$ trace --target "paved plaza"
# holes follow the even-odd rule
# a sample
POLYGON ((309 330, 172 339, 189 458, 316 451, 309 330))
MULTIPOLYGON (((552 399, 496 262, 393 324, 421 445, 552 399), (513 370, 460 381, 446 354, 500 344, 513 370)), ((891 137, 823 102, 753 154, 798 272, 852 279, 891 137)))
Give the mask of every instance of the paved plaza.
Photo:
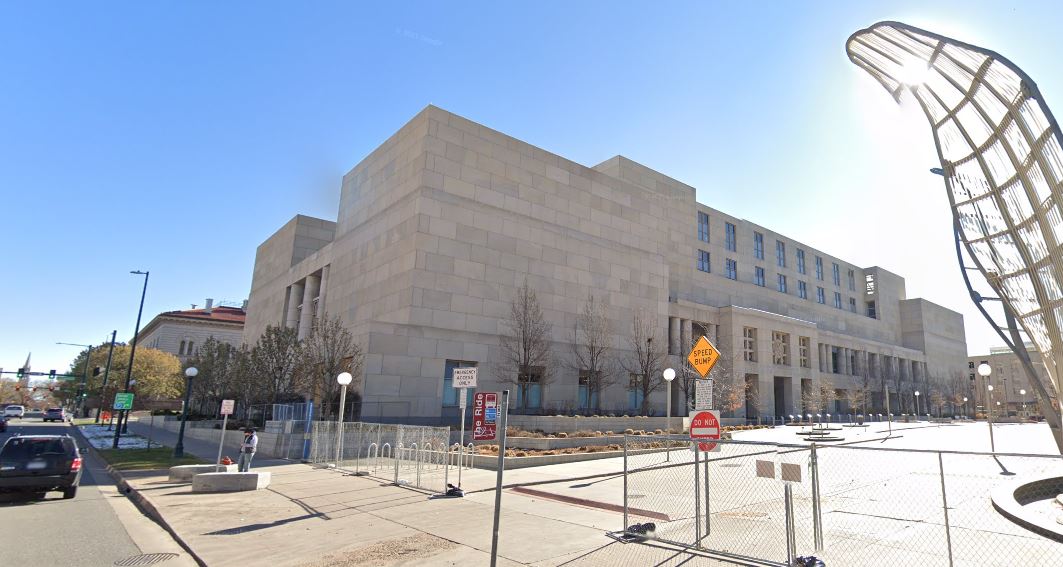
MULTIPOLYGON (((206 496, 191 493, 187 485, 172 484, 155 471, 129 480, 150 501, 170 526, 208 565, 246 565, 246 557, 231 549, 256 549, 278 566, 487 564, 490 549, 495 471, 463 470, 464 499, 446 499, 390 484, 388 476, 353 476, 338 470, 269 460, 258 469, 273 473, 269 490, 206 496)), ((871 447, 980 451, 988 444, 988 424, 940 425, 925 423, 897 424, 890 439, 885 424, 873 424, 860 433, 842 432, 850 445, 818 450, 822 496, 825 552, 816 554, 832 565, 949 565, 938 467, 944 464, 954 565, 1047 565, 1059 559, 1061 546, 1021 529, 993 511, 988 492, 1001 482, 1019 482, 1025 475, 1063 470, 1060 458, 1000 457, 1000 463, 986 456, 945 455, 939 465, 937 454, 866 450, 871 447), (1000 475, 1002 465, 1016 475, 1000 475)), ((514 470, 506 473, 500 536, 500 565, 718 565, 724 562, 657 543, 618 543, 605 534, 623 529, 624 462, 619 458, 514 470)), ((808 451, 753 444, 730 444, 710 456, 710 531, 701 544, 714 550, 778 562, 785 560, 781 481, 754 477, 755 460, 800 463, 807 475, 808 451)), ((629 458, 629 523, 654 521, 660 538, 687 542, 695 533, 691 452, 686 449, 629 458)), ((1052 455, 1054 446, 1044 424, 1005 424, 994 427, 998 451, 1052 455)), ((807 476, 793 487, 797 553, 813 554, 810 483, 807 476)), ((795 427, 737 433, 738 441, 795 442, 795 427)), ((186 449, 212 456, 216 445, 186 439, 186 449)))

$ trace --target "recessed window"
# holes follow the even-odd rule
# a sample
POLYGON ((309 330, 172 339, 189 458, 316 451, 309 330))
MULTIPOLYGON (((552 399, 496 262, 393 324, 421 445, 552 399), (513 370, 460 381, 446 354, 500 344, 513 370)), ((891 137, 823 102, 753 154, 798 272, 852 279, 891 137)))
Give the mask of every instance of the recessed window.
POLYGON ((186 341, 182 340, 183 341, 180 341, 179 351, 178 355, 184 355, 185 353, 186 341))
POLYGON ((802 249, 797 249, 796 252, 797 269, 800 274, 806 274, 805 251, 802 249))
POLYGON ((781 274, 777 274, 777 288, 779 292, 786 293, 788 292, 787 279, 785 275, 781 274))
POLYGON ((816 276, 817 280, 822 281, 824 280, 823 263, 822 258, 816 255, 815 260, 815 266, 816 276))
POLYGON ((542 403, 543 367, 526 367, 523 372, 518 372, 518 381, 516 391, 516 402, 515 407, 519 410, 541 409, 542 403))
POLYGON ((853 314, 857 312, 856 299, 851 297, 849 299, 849 306, 850 310, 853 314))
POLYGON ((800 299, 808 299, 807 289, 807 285, 805 281, 798 281, 798 294, 800 299))
POLYGON ((709 242, 709 216, 703 212, 698 212, 698 239, 703 242, 709 242))
POLYGON ((776 245, 777 267, 786 267, 786 260, 785 243, 777 240, 776 245))
POLYGON ((840 292, 834 292, 834 307, 840 309, 842 308, 842 303, 841 296, 840 292))
POLYGON ((757 259, 764 259, 764 239, 763 234, 756 232, 754 234, 754 254, 757 259))
POLYGON ((840 286, 840 266, 836 263, 832 263, 832 276, 833 282, 835 286, 840 286))
POLYGON ((736 240, 736 228, 734 224, 730 223, 726 223, 725 228, 725 233, 726 249, 730 251, 737 251, 736 240))
POLYGON ((804 368, 811 368, 809 355, 810 351, 810 337, 799 337, 799 358, 800 366, 804 368))
POLYGON ((732 259, 726 259, 726 277, 733 280, 737 280, 737 261, 732 259))
POLYGON ((821 304, 825 304, 825 291, 823 287, 818 287, 817 285, 817 303, 821 304))
POLYGON ((848 269, 848 286, 850 291, 856 291, 855 280, 855 271, 852 269, 848 269))
POLYGON ((868 318, 877 319, 876 305, 876 301, 867 301, 866 304, 866 314, 868 318))
POLYGON ((745 327, 743 330, 743 352, 744 360, 748 362, 756 362, 757 338, 757 332, 755 328, 745 327))
POLYGON ((644 399, 644 391, 642 387, 643 375, 633 373, 629 375, 628 400, 628 409, 632 411, 640 411, 642 407, 644 399))
POLYGON ((698 270, 706 273, 711 272, 710 265, 710 253, 704 250, 699 250, 697 262, 697 268, 698 270))
POLYGON ((597 380, 591 380, 592 374, 589 370, 581 369, 579 372, 579 409, 590 409, 594 410, 599 409, 599 390, 603 384, 601 371, 596 371, 597 380))
POLYGON ((759 286, 763 287, 766 285, 765 280, 765 273, 763 267, 755 267, 754 279, 754 283, 759 286))

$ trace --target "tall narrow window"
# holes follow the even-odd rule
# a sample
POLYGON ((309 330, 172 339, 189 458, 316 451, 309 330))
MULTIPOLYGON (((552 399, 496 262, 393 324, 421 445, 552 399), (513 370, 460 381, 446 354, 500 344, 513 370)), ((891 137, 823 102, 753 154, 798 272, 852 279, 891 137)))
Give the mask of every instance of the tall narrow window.
POLYGON ((732 259, 726 259, 726 277, 733 280, 737 280, 737 261, 732 259))
POLYGON ((754 283, 759 286, 763 287, 766 285, 765 278, 765 273, 763 267, 755 267, 754 279, 754 283))
POLYGON ((772 336, 773 364, 790 366, 790 337, 788 333, 773 331, 772 336))
POLYGON ((876 319, 877 317, 876 309, 876 305, 875 301, 867 301, 866 304, 866 314, 868 318, 876 319))
POLYGON ((815 266, 816 276, 817 280, 822 281, 824 280, 823 263, 822 258, 816 255, 815 260, 815 266))
POLYGON ((825 291, 823 287, 817 287, 817 303, 821 304, 825 304, 825 291))
POLYGON ((841 296, 840 292, 834 292, 834 307, 838 309, 842 309, 842 303, 841 296))
POLYGON ((755 328, 747 327, 743 327, 743 352, 744 360, 750 362, 756 362, 757 358, 756 354, 757 348, 757 332, 755 328))
POLYGON ((798 294, 800 299, 808 299, 807 289, 807 285, 805 281, 798 281, 798 294))
MULTIPOLYGON (((592 388, 591 372, 587 370, 580 370, 579 375, 579 399, 578 401, 580 409, 590 409, 595 410, 599 409, 599 393, 592 388)), ((597 371, 599 380, 592 381, 599 385, 601 384, 601 371, 597 371)))
MULTIPOLYGON (((443 396, 442 403, 443 407, 455 407, 459 406, 460 395, 459 390, 453 387, 453 372, 455 368, 465 368, 476 367, 476 362, 452 360, 445 360, 443 396)), ((472 388, 466 389, 466 402, 468 407, 471 407, 471 402, 474 392, 472 388)))
POLYGON ((179 351, 178 355, 184 355, 185 353, 185 349, 186 341, 182 340, 183 341, 180 341, 179 351))
POLYGON ((710 263, 710 255, 708 251, 702 250, 698 250, 697 269, 704 272, 711 272, 710 263))
POLYGON ((856 299, 851 297, 849 299, 849 307, 851 312, 855 313, 857 312, 856 299))
POLYGON ((543 367, 528 367, 522 372, 518 372, 518 381, 516 391, 516 409, 521 410, 534 410, 541 409, 542 405, 542 383, 543 367))
POLYGON ((737 251, 736 238, 736 228, 734 224, 730 223, 726 223, 725 228, 726 234, 725 232, 726 249, 730 251, 737 251))
POLYGON ((186 352, 187 355, 191 355, 194 354, 193 347, 194 343, 193 341, 189 341, 187 345, 186 352))
POLYGON ((802 249, 796 249, 796 255, 797 269, 800 274, 806 274, 805 251, 802 249))
POLYGON ((832 276, 833 282, 835 286, 840 286, 840 266, 836 263, 832 263, 832 276))
POLYGON ((809 355, 810 351, 810 337, 799 337, 799 359, 800 367, 805 368, 811 368, 809 355))
POLYGON ((637 411, 641 410, 644 398, 644 394, 641 385, 643 378, 641 374, 630 374, 629 378, 628 399, 628 409, 632 411, 637 411))
POLYGON ((787 278, 784 274, 777 274, 777 287, 778 291, 784 293, 788 293, 787 278))
POLYGON ((764 259, 764 239, 763 234, 756 232, 754 234, 754 254, 757 259, 764 259))
POLYGON ((786 267, 786 262, 785 243, 777 240, 776 245, 777 267, 786 267))
POLYGON ((848 269, 848 286, 850 291, 856 291, 855 280, 855 271, 852 269, 848 269))
POLYGON ((698 212, 698 240, 705 242, 709 242, 709 216, 703 212, 698 212))

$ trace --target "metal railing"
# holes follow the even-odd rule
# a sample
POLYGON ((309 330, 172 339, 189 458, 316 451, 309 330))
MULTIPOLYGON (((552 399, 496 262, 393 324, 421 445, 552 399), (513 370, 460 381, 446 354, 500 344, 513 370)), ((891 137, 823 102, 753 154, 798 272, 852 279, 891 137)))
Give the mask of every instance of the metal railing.
POLYGON ((1063 460, 1060 456, 895 449, 860 446, 798 445, 726 440, 720 441, 712 452, 691 450, 689 440, 679 436, 626 436, 624 450, 623 529, 611 534, 625 541, 656 541, 737 560, 791 566, 798 555, 815 555, 829 565, 915 565, 1063 565, 1063 545, 1020 527, 995 510, 989 494, 998 487, 1019 479, 1063 474, 1063 460), (665 454, 661 447, 682 446, 665 454))
POLYGON ((357 422, 342 423, 319 421, 312 424, 309 436, 309 454, 307 461, 315 464, 330 465, 359 474, 366 474, 393 480, 394 484, 442 492, 446 491, 451 460, 449 443, 450 427, 433 427, 357 422))

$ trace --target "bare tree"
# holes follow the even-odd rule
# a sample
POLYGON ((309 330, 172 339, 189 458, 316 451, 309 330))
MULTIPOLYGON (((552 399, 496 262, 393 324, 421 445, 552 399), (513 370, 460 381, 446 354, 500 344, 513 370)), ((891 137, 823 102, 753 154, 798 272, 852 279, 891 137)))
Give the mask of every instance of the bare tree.
POLYGON ((868 392, 865 382, 867 378, 856 377, 853 381, 852 386, 846 390, 846 400, 849 406, 849 411, 855 413, 862 413, 866 411, 866 403, 868 392))
POLYGON ((664 381, 661 375, 662 367, 667 355, 662 341, 658 340, 656 321, 652 314, 648 316, 644 315, 641 309, 637 309, 633 314, 632 325, 632 333, 629 339, 632 358, 623 362, 622 366, 630 377, 630 387, 638 391, 641 398, 640 411, 641 415, 649 415, 649 399, 651 394, 662 386, 664 381))
POLYGON ((200 414, 216 413, 220 408, 219 402, 230 390, 234 367, 234 358, 237 351, 233 346, 210 337, 200 346, 195 355, 186 362, 186 367, 193 366, 197 368, 198 373, 193 391, 194 404, 200 414))
POLYGON ((249 418, 251 405, 257 401, 265 401, 270 398, 263 398, 261 384, 257 377, 253 356, 253 350, 246 345, 242 345, 234 354, 231 367, 231 374, 228 393, 237 401, 245 419, 249 418))
POLYGON ((501 362, 496 368, 496 377, 500 382, 512 384, 518 389, 517 402, 513 407, 517 411, 542 408, 542 391, 553 376, 553 363, 550 347, 551 324, 546 321, 535 292, 525 280, 517 291, 511 303, 510 315, 504 323, 500 336, 501 362), (539 399, 533 402, 531 393, 538 387, 539 399))
POLYGON ((829 413, 832 411, 834 403, 837 398, 837 393, 832 383, 828 380, 821 380, 818 387, 820 407, 823 413, 829 413))
POLYGON ((262 401, 277 403, 284 394, 291 394, 296 390, 295 371, 300 358, 300 347, 295 329, 276 326, 269 326, 250 351, 249 370, 259 384, 259 390, 262 394, 262 401))
POLYGON ((616 371, 609 350, 613 335, 605 303, 596 299, 590 295, 576 321, 573 346, 573 358, 575 369, 578 373, 580 385, 586 385, 588 409, 597 414, 601 411, 601 395, 605 388, 616 382, 616 371))
POLYGON ((361 376, 363 353, 361 346, 355 341, 352 334, 342 324, 338 318, 330 318, 325 314, 316 320, 308 337, 305 338, 299 350, 299 360, 296 374, 299 386, 305 391, 322 400, 324 408, 331 409, 331 401, 339 397, 340 387, 336 379, 341 372, 350 372, 357 380, 361 376))

